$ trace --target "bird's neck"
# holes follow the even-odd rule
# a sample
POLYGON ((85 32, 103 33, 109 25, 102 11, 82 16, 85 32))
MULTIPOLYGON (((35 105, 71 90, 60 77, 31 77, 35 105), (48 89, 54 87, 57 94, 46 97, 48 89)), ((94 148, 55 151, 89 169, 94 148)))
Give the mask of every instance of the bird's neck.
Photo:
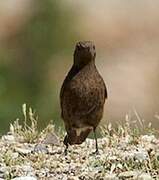
POLYGON ((66 78, 68 82, 70 79, 73 79, 71 78, 78 74, 81 70, 88 67, 88 69, 95 69, 93 68, 97 69, 96 68, 94 61, 91 61, 85 65, 80 66, 82 65, 78 66, 80 65, 74 63, 66 78))
POLYGON ((77 62, 74 58, 74 64, 73 65, 75 68, 80 70, 81 69, 82 69, 87 66, 95 66, 95 61, 93 59, 88 62, 86 59, 86 61, 84 60, 80 60, 82 61, 77 60, 77 62))

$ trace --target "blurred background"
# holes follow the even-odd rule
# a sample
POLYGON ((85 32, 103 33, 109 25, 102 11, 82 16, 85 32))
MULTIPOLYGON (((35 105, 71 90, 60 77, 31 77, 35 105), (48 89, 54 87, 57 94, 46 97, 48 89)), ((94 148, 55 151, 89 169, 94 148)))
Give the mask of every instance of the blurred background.
POLYGON ((59 102, 59 93, 62 82, 72 64, 74 47, 76 42, 80 40, 90 40, 95 42, 97 54, 96 64, 108 87, 108 100, 105 106, 105 114, 102 123, 112 122, 116 123, 124 121, 126 113, 130 113, 133 119, 135 110, 141 118, 148 122, 152 122, 153 126, 159 128, 159 121, 158 117, 159 107, 159 10, 159 1, 155 0, 132 0, 134 1, 120 0, 86 0, 77 1, 71 0, 6 0, 0 2, 0 124, 0 134, 8 130, 9 123, 22 116, 21 109, 22 104, 25 103, 35 109, 39 117, 39 123, 40 127, 46 126, 49 121, 53 119, 57 126, 61 125, 59 102))

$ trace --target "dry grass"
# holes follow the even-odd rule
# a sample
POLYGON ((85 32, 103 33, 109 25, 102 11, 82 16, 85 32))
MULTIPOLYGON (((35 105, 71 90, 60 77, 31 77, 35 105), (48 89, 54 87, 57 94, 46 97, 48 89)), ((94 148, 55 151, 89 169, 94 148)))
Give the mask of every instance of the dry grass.
POLYGON ((0 177, 7 179, 12 179, 16 177, 28 176, 35 177, 35 179, 46 179, 50 178, 59 179, 122 179, 143 179, 143 177, 158 179, 159 177, 159 140, 154 130, 149 123, 147 127, 135 110, 136 117, 136 123, 132 120, 130 116, 126 115, 125 125, 119 125, 116 129, 110 124, 104 126, 100 128, 102 137, 98 139, 100 155, 94 155, 95 148, 94 139, 88 139, 83 144, 69 147, 69 152, 67 156, 64 155, 64 147, 63 142, 64 133, 60 128, 59 132, 55 132, 55 127, 53 123, 50 123, 42 132, 38 132, 37 117, 34 111, 30 107, 28 111, 25 104, 22 109, 24 116, 23 124, 19 124, 19 119, 10 125, 10 132, 2 137, 0 141, 0 177), (52 138, 52 146, 49 140, 47 145, 47 137, 51 134, 48 138, 52 138), (60 139, 58 144, 54 144, 56 138, 60 139), (133 124, 139 124, 138 127, 132 128, 133 124))

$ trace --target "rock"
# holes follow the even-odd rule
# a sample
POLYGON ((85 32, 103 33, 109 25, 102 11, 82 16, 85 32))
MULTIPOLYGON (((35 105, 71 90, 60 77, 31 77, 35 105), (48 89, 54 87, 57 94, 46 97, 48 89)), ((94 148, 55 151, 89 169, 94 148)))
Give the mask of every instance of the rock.
POLYGON ((44 144, 58 145, 60 144, 60 141, 58 136, 54 133, 51 133, 47 134, 47 135, 43 141, 41 142, 44 144))
POLYGON ((48 149, 47 149, 45 144, 37 144, 34 148, 34 152, 41 153, 48 153, 48 149))
POLYGON ((135 179, 136 180, 153 180, 153 179, 150 175, 146 173, 142 173, 142 174, 137 176, 135 179))
POLYGON ((6 172, 7 170, 7 168, 5 167, 0 167, 0 174, 6 172))
POLYGON ((18 152, 14 152, 13 154, 12 152, 12 158, 14 159, 18 158, 19 155, 18 152))
MULTIPOLYGON (((5 174, 8 170, 9 169, 5 166, 1 166, 3 167, 0 167, 0 178, 4 178, 5 174)), ((0 163, 0 165, 1 165, 1 164, 0 163)))
POLYGON ((79 180, 78 176, 72 176, 68 177, 68 179, 66 180, 79 180))
POLYGON ((26 155, 32 152, 32 149, 31 148, 23 147, 24 148, 15 147, 15 151, 21 154, 22 154, 26 155))
POLYGON ((33 173, 34 169, 35 168, 31 167, 31 165, 27 164, 29 165, 22 165, 21 168, 25 173, 25 174, 30 175, 30 173, 33 173))
POLYGON ((148 142, 152 142, 156 140, 155 136, 153 135, 143 135, 141 138, 142 141, 148 142))
POLYGON ((0 171, 0 179, 4 177, 4 173, 1 173, 0 171))
POLYGON ((122 156, 124 160, 126 160, 133 159, 135 156, 133 151, 128 151, 126 152, 122 152, 121 156, 122 156))
POLYGON ((59 180, 57 179, 68 180, 91 180, 95 179, 104 180, 123 180, 127 179, 142 180, 146 180, 159 179, 158 172, 157 164, 159 160, 159 139, 153 140, 154 136, 145 135, 138 137, 138 144, 128 143, 132 138, 128 136, 124 137, 111 137, 114 144, 108 147, 109 139, 107 138, 98 138, 99 148, 99 155, 94 154, 95 148, 95 143, 94 139, 88 139, 80 145, 69 146, 67 156, 64 155, 64 150, 65 146, 61 143, 63 139, 59 139, 60 141, 60 145, 55 145, 57 141, 52 139, 55 136, 52 134, 41 136, 41 139, 38 139, 39 144, 31 143, 18 142, 13 143, 15 139, 11 134, 6 134, 8 135, 0 137, 0 180, 7 178, 14 177, 14 180, 25 180, 48 179, 52 179, 59 180), (148 168, 149 172, 148 172, 146 167, 148 162, 151 162, 152 168, 148 168), (43 143, 42 141, 46 137, 43 143))
POLYGON ((29 176, 20 176, 22 177, 17 177, 11 180, 37 180, 37 178, 29 176))
POLYGON ((124 179, 129 178, 134 178, 132 177, 136 176, 137 172, 135 171, 125 171, 127 172, 123 172, 119 174, 119 178, 124 178, 122 179, 126 178, 124 179))
POLYGON ((114 174, 107 174, 104 176, 104 180, 118 180, 119 178, 114 174))
POLYGON ((4 141, 6 143, 11 144, 16 142, 15 139, 16 138, 12 135, 6 135, 2 136, 2 141, 4 141))
POLYGON ((135 156, 134 156, 137 160, 142 161, 149 159, 148 158, 148 153, 144 150, 139 151, 134 153, 135 156))
POLYGON ((46 178, 48 173, 49 173, 49 169, 45 168, 43 170, 43 168, 39 170, 36 174, 38 174, 38 177, 41 178, 46 178))

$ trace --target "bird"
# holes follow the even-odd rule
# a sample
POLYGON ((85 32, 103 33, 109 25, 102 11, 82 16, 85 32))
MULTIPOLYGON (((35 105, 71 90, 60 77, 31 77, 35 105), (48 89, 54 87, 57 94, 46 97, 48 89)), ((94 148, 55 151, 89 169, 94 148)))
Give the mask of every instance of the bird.
POLYGON ((67 150, 69 145, 82 144, 85 140, 91 131, 93 131, 94 135, 96 149, 95 153, 99 153, 96 133, 96 129, 103 115, 105 101, 107 98, 107 89, 104 81, 97 69, 95 64, 96 52, 94 43, 91 41, 80 41, 76 43, 73 58, 73 64, 70 70, 66 76, 61 87, 60 96, 61 116, 64 122, 65 128, 67 133, 65 137, 63 142, 66 147, 65 150, 65 154, 67 154, 67 150))

